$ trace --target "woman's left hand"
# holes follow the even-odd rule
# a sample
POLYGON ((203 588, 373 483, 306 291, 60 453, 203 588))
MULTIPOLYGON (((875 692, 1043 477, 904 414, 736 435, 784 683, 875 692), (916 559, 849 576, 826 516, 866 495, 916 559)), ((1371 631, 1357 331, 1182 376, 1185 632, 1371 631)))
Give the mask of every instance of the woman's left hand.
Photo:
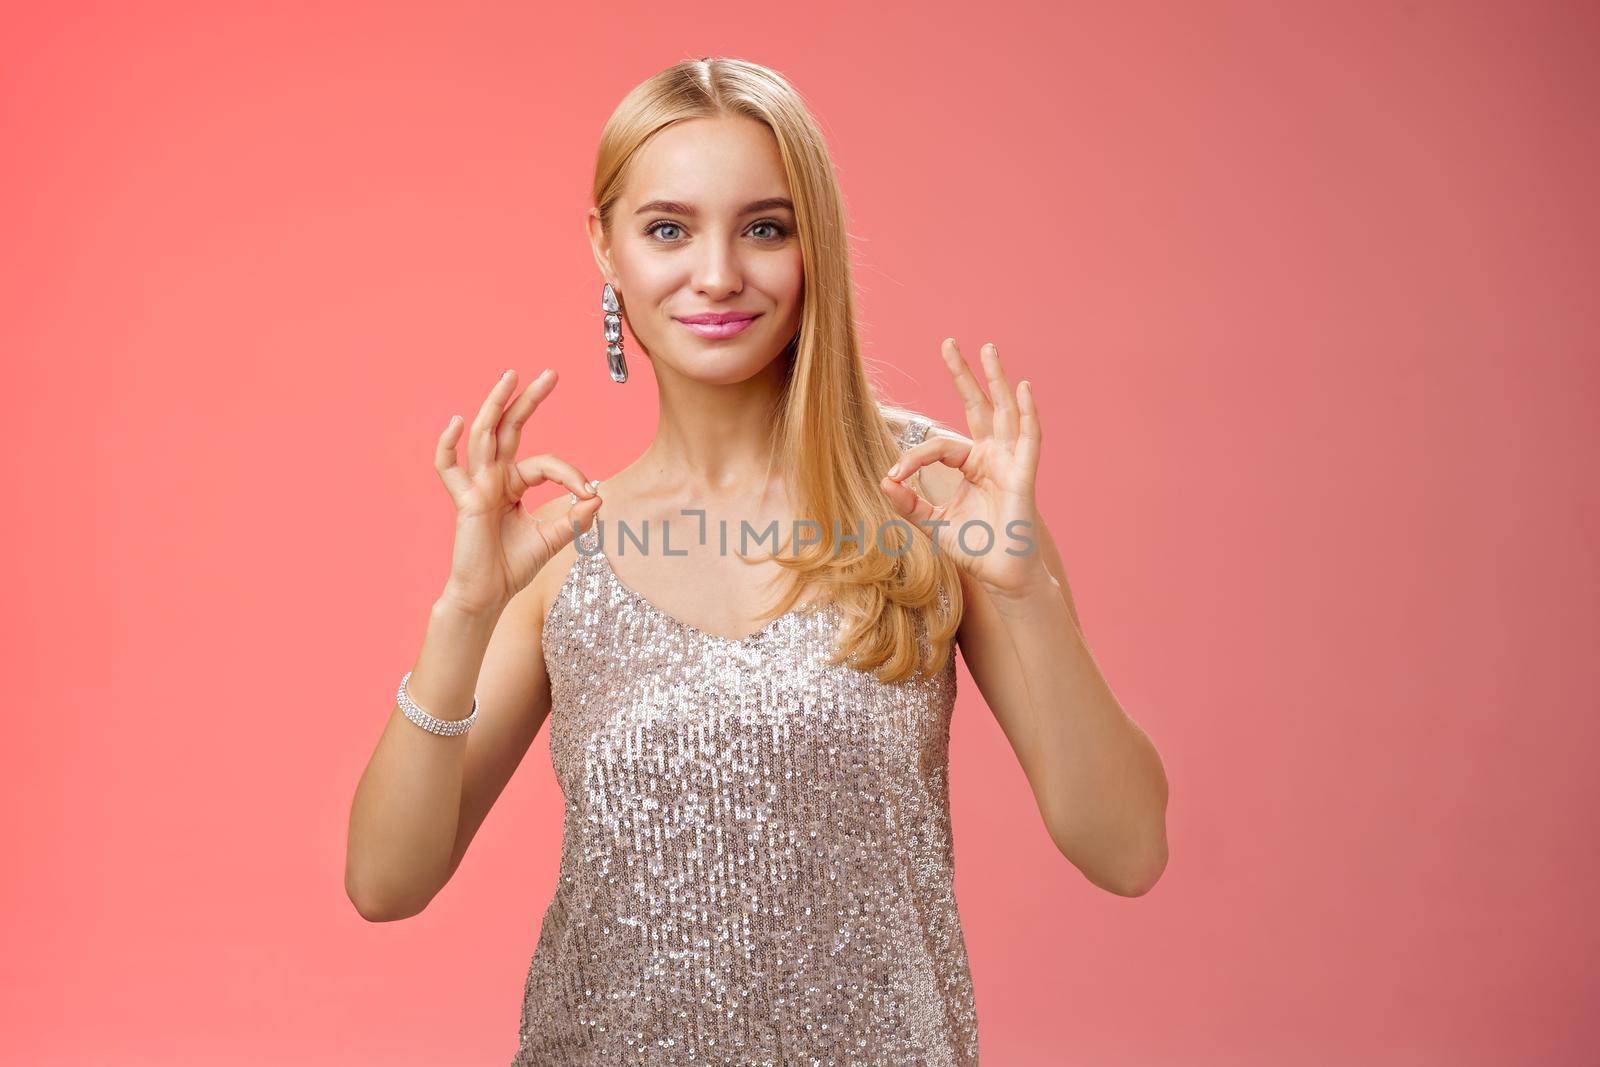
POLYGON ((923 526, 936 540, 938 550, 950 554, 958 565, 997 597, 1019 597, 1049 577, 1038 545, 1039 521, 1034 492, 1042 436, 1029 381, 1023 380, 1013 393, 993 344, 985 344, 980 355, 990 388, 987 395, 952 339, 946 339, 940 350, 964 403, 971 440, 932 435, 906 452, 880 483, 899 514, 916 524, 945 523, 949 526, 923 526), (948 500, 936 507, 903 482, 923 467, 936 462, 959 470, 964 477, 948 500))

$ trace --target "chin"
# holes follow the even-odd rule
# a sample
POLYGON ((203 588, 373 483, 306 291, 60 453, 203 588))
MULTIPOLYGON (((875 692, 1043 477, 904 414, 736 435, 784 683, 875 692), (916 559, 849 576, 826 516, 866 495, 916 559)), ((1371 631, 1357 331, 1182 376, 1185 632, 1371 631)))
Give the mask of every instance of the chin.
POLYGON ((690 352, 683 359, 673 360, 673 369, 682 376, 698 383, 710 385, 732 385, 747 381, 761 374, 782 354, 775 351, 764 358, 746 353, 722 352, 690 352))

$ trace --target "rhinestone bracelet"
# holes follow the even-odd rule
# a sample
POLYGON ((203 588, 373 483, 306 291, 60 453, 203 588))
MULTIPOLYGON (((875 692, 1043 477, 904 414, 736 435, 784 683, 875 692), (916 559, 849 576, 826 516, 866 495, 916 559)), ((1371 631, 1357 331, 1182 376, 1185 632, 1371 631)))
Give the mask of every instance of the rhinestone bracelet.
POLYGON ((403 676, 398 690, 397 701, 407 718, 420 727, 432 733, 443 736, 454 736, 466 732, 476 721, 479 709, 477 696, 474 694, 471 714, 463 720, 444 720, 434 717, 412 701, 407 691, 407 683, 413 672, 409 671, 403 676))

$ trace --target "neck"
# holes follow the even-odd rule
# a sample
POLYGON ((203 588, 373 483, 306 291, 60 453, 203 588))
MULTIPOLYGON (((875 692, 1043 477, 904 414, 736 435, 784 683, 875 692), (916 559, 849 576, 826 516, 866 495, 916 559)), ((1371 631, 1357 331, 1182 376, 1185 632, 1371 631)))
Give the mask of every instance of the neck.
POLYGON ((777 416, 787 369, 786 360, 776 358, 754 377, 734 384, 708 384, 669 374, 658 376, 659 420, 655 436, 639 461, 663 492, 676 497, 706 501, 765 497, 774 477, 771 429, 777 416))

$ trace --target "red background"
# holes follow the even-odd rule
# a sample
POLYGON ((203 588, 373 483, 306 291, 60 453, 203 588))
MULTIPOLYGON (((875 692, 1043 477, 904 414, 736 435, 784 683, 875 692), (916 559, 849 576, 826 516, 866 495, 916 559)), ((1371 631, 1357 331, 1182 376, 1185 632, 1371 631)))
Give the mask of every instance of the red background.
POLYGON ((601 479, 635 457, 653 431, 655 390, 641 357, 624 388, 606 378, 596 271, 582 230, 600 125, 630 86, 678 59, 722 53, 772 65, 793 79, 824 123, 848 199, 866 343, 890 396, 961 424, 936 345, 996 341, 1015 378, 1032 378, 1046 431, 1040 505, 1063 549, 1090 643, 1122 702, 1162 749, 1172 786, 1170 867, 1152 893, 1131 901, 1095 889, 1051 847, 1014 757, 963 668, 952 764, 957 873, 988 1065, 1579 1062, 1595 1048, 1596 475, 1597 9, 1589 4, 981 4, 699 8, 669 5, 41 4, 8 12, 0 61, 7 522, 0 1057, 26 1063, 506 1063, 513 1049, 523 979, 558 861, 560 808, 543 731, 456 878, 423 915, 398 924, 363 923, 341 883, 348 804, 447 571, 452 516, 430 454, 449 415, 471 413, 503 367, 564 376, 523 446, 566 454, 601 479))

